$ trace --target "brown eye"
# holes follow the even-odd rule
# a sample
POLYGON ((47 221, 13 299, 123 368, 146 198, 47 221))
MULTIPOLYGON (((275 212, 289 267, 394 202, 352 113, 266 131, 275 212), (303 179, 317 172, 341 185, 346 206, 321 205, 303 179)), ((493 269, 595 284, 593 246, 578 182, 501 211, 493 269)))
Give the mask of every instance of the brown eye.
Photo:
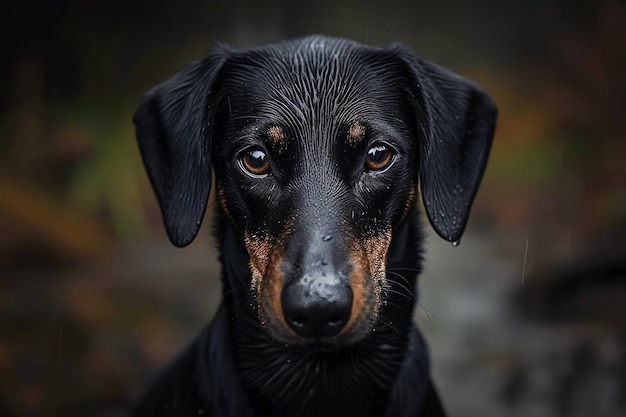
POLYGON ((365 161, 365 166, 366 170, 371 171, 382 171, 389 167, 393 161, 394 154, 392 150, 386 145, 381 143, 374 144, 368 149, 365 161))
POLYGON ((249 174, 256 177, 265 176, 269 174, 270 170, 270 164, 264 151, 258 148, 254 148, 245 152, 240 161, 242 168, 249 174))

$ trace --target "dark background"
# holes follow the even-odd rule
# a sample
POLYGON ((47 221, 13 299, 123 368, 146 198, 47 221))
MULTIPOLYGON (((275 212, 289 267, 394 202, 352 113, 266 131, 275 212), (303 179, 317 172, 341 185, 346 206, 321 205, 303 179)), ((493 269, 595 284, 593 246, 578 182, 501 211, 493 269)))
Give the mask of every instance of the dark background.
POLYGON ((131 116, 143 93, 191 60, 202 58, 217 41, 241 48, 312 33, 339 36, 382 47, 400 41, 422 55, 482 84, 500 107, 499 126, 488 170, 474 207, 467 235, 459 249, 430 238, 420 308, 416 318, 431 341, 435 375, 452 416, 619 416, 626 408, 626 113, 626 6, 620 1, 339 1, 104 1, 27 1, 3 3, 0 24, 0 416, 121 415, 159 369, 192 339, 211 314, 219 297, 219 274, 207 219, 202 236, 182 252, 169 244, 135 144, 131 116))

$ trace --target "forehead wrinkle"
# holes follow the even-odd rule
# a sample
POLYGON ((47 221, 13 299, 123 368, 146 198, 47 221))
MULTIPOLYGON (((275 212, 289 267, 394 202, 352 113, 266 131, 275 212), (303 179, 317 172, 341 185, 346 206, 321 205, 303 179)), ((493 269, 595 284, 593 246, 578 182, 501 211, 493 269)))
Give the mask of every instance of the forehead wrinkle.
MULTIPOLYGON (((353 45, 332 45, 328 47, 321 45, 302 45, 298 49, 286 54, 274 54, 269 57, 247 57, 246 62, 255 61, 249 65, 245 75, 239 75, 239 79, 257 87, 253 92, 239 90, 243 95, 239 108, 275 120, 287 127, 307 145, 313 143, 316 147, 326 148, 325 142, 332 145, 340 127, 358 120, 367 120, 384 115, 389 118, 389 112, 398 104, 391 101, 389 92, 391 88, 398 88, 398 78, 386 76, 383 72, 390 64, 381 56, 382 63, 352 52, 353 45)), ((328 153, 331 149, 319 149, 319 151, 328 153)))
POLYGON ((359 83, 343 83, 339 80, 333 80, 330 87, 326 89, 316 89, 312 90, 304 89, 299 86, 277 90, 272 99, 266 101, 262 108, 282 120, 286 119, 294 124, 304 134, 312 132, 325 125, 349 122, 363 114, 381 114, 377 101, 376 95, 369 92, 359 83))
MULTIPOLYGON (((296 53, 290 57, 291 65, 291 70, 287 77, 281 77, 282 85, 278 90, 291 101, 301 105, 303 109, 314 109, 322 102, 334 97, 344 94, 355 87, 364 87, 358 82, 364 75, 363 67, 357 62, 350 62, 350 54, 341 54, 336 51, 332 54, 322 48, 304 48, 305 53, 296 53)), ((362 94, 362 91, 355 91, 356 94, 362 94)))

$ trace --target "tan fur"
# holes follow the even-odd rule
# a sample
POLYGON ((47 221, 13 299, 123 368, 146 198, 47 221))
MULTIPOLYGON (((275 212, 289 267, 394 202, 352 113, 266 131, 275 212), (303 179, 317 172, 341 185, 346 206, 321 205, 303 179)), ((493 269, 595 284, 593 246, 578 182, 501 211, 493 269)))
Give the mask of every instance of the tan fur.
POLYGON ((347 138, 348 143, 352 146, 356 146, 364 140, 365 134, 365 127, 358 122, 353 122, 350 127, 348 131, 347 138))
POLYGON ((278 126, 271 126, 267 131, 267 135, 271 142, 276 145, 281 146, 285 145, 286 136, 282 128, 278 126))
POLYGON ((367 320, 366 316, 377 317, 382 299, 382 292, 387 285, 385 267, 387 253, 391 239, 391 229, 380 236, 361 240, 352 240, 350 258, 354 267, 349 281, 353 292, 353 304, 350 319, 343 331, 348 332, 365 320, 367 320))
MULTIPOLYGON (((391 239, 391 230, 387 230, 384 234, 366 239, 350 239, 349 244, 350 249, 348 254, 353 267, 349 279, 350 285, 353 295, 353 301, 350 319, 340 334, 348 333, 364 323, 371 323, 378 314, 382 300, 382 292, 387 286, 385 271, 385 265, 387 253, 391 239)), ((269 237, 262 237, 246 234, 244 238, 245 245, 250 257, 250 268, 252 275, 251 288, 256 296, 259 318, 262 325, 266 325, 268 320, 279 324, 292 334, 296 334, 285 321, 282 306, 281 298, 284 282, 284 278, 281 269, 284 247, 278 242, 284 242, 288 237, 290 228, 286 228, 282 237, 276 240, 269 237)))

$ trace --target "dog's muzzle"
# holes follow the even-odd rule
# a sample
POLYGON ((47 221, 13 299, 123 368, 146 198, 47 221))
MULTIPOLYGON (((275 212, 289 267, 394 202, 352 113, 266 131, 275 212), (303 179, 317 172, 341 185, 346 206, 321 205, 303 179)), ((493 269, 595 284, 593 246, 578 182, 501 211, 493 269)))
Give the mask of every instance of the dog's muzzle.
POLYGON ((282 269, 285 276, 285 283, 281 295, 281 302, 285 322, 299 337, 310 340, 322 340, 332 338, 340 334, 350 320, 353 302, 353 293, 350 286, 349 277, 352 268, 349 262, 341 259, 345 257, 339 255, 345 252, 342 242, 330 235, 324 235, 302 241, 309 243, 302 245, 296 244, 283 263, 282 269))

